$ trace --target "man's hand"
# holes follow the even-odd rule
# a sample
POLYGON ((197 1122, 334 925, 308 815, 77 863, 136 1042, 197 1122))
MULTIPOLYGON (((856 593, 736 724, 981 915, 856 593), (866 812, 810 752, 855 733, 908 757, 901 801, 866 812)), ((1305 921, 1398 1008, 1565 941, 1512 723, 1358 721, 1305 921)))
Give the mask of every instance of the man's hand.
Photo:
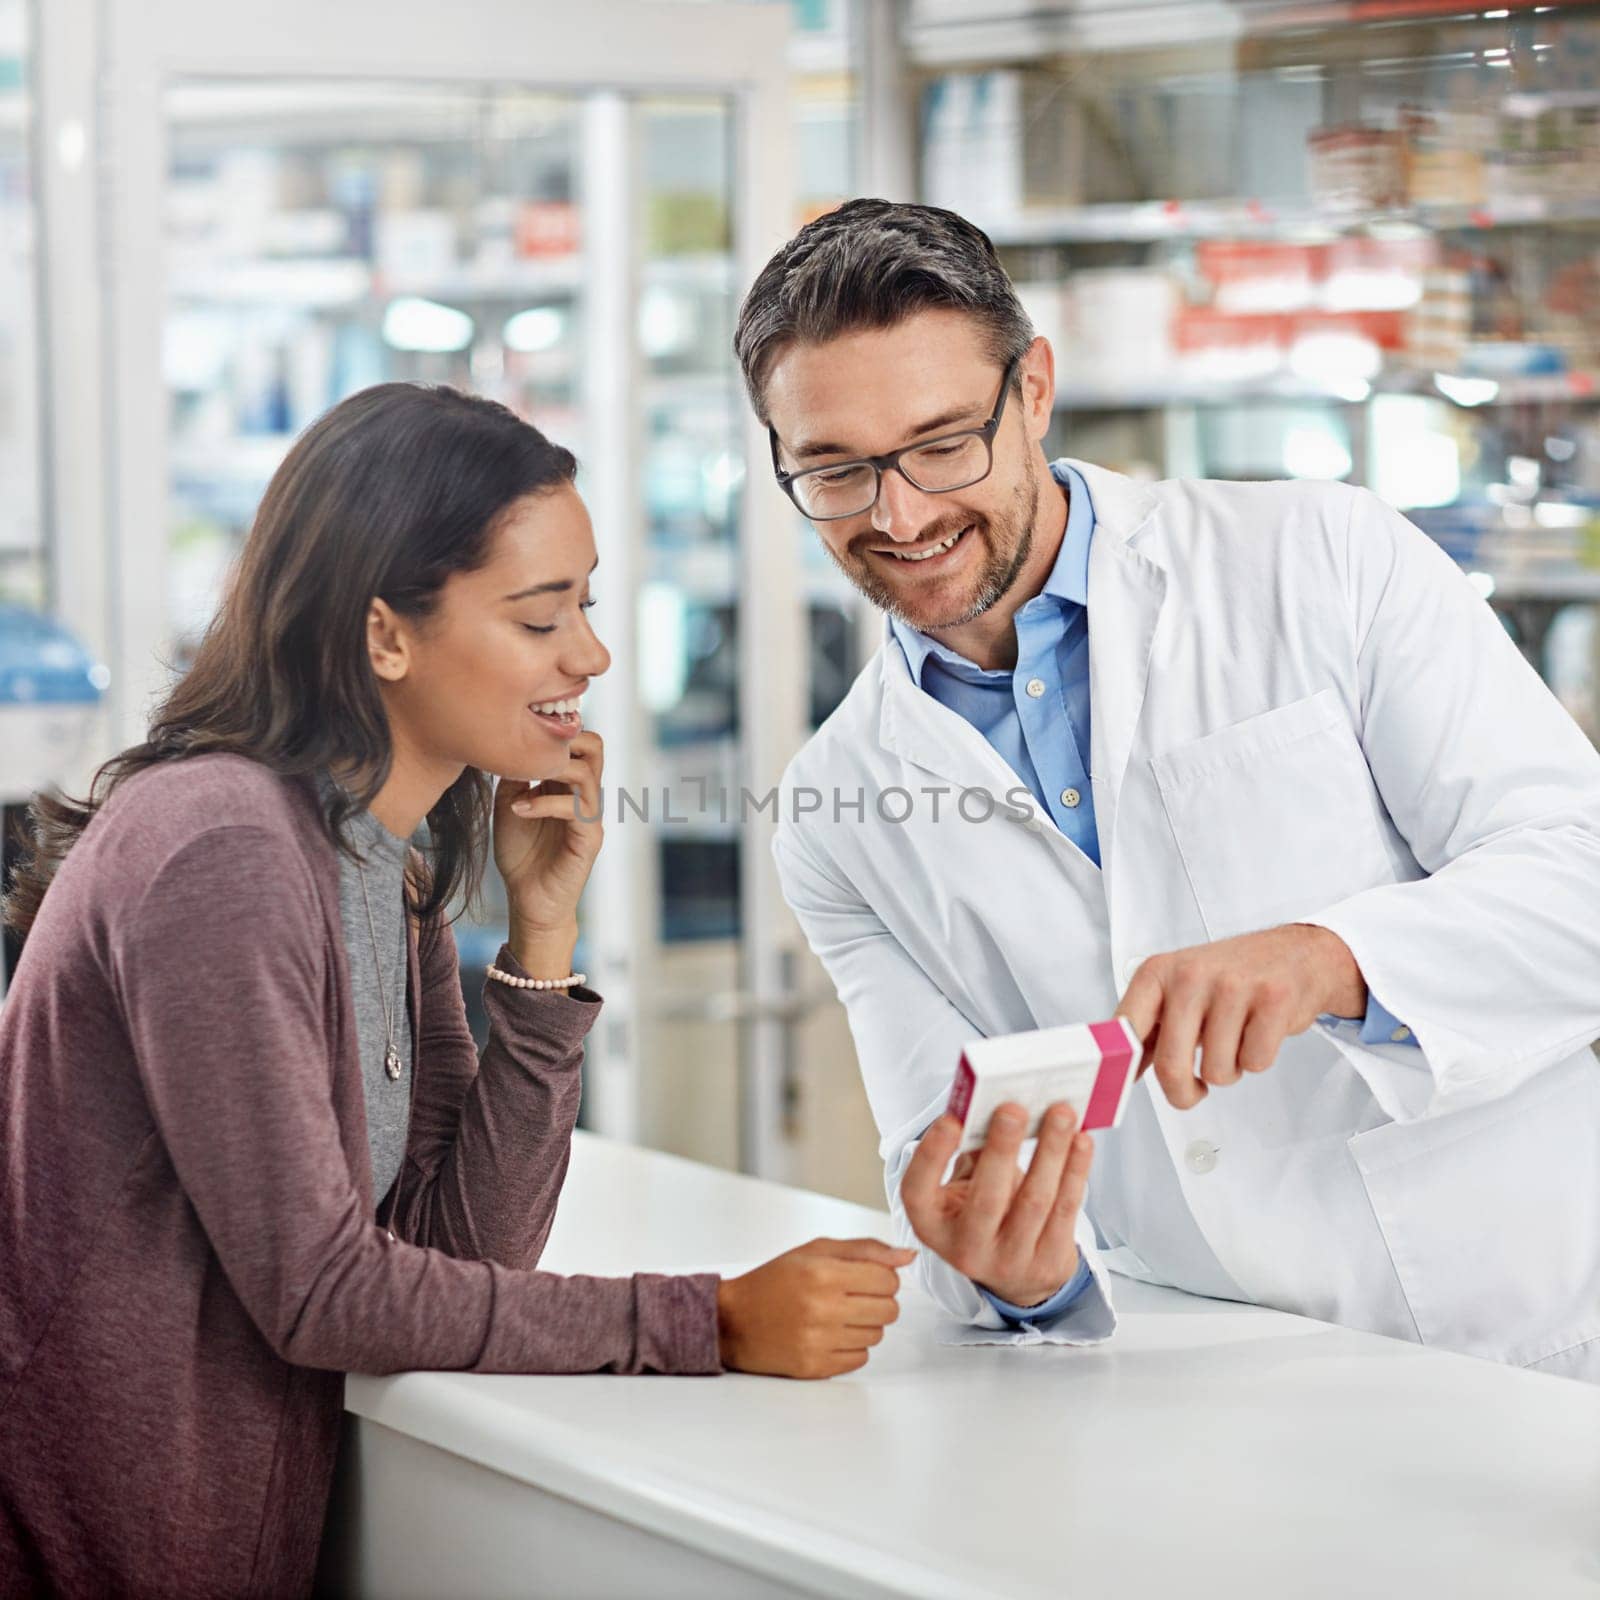
POLYGON ((963 1157, 947 1185, 939 1180, 961 1140, 961 1123, 947 1113, 930 1127, 908 1165, 901 1184, 901 1199, 917 1237, 956 1269, 999 1298, 1019 1307, 1038 1305, 1053 1296, 1078 1271, 1079 1257, 1074 1235, 1093 1154, 1093 1138, 1077 1131, 1077 1117, 1068 1103, 1053 1105, 1045 1116, 1031 1164, 1024 1175, 1017 1162, 1028 1117, 1022 1107, 1008 1102, 995 1111, 983 1149, 963 1157))
POLYGON ((1138 968, 1117 1009, 1145 1042, 1140 1072, 1152 1065, 1168 1101, 1180 1110, 1192 1107, 1208 1094, 1208 1086, 1235 1084, 1243 1072, 1260 1073, 1271 1067, 1285 1037, 1307 1030, 1321 1013, 1352 1017, 1363 1015, 1368 1001, 1365 980, 1348 946, 1331 931, 1308 924, 1293 924, 1151 957, 1138 968), (1195 1076, 1195 1048, 1202 1050, 1200 1076, 1195 1076))

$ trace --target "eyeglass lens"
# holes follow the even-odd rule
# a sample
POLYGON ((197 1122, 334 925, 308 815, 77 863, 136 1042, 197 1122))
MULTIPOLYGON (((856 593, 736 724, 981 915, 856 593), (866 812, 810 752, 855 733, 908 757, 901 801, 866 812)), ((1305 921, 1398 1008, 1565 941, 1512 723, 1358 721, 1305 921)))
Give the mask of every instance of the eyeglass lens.
MULTIPOLYGON (((976 433, 934 442, 900 456, 900 471, 914 487, 925 492, 946 492, 966 486, 980 479, 988 469, 988 447, 984 438, 976 433)), ((858 515, 872 506, 877 494, 877 472, 870 463, 841 463, 838 468, 822 468, 800 475, 792 482, 796 497, 804 513, 824 519, 858 515)))

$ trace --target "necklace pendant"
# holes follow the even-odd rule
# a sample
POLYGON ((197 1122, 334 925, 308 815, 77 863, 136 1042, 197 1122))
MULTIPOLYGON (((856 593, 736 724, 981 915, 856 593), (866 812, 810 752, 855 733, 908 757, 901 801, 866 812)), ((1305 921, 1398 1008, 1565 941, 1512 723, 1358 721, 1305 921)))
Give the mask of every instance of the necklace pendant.
POLYGON ((385 1070, 390 1081, 398 1081, 402 1073, 402 1065, 400 1057, 394 1048, 390 1047, 386 1053, 384 1061, 385 1070))

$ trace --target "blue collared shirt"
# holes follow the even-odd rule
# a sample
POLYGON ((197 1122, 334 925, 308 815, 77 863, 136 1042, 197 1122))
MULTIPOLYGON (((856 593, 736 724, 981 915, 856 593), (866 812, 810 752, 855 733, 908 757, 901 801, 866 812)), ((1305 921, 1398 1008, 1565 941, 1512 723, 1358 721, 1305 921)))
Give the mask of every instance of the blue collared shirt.
POLYGON ((891 624, 914 679, 924 691, 972 724, 1027 786, 1063 834, 1099 866, 1099 845, 1089 778, 1090 726, 1088 623, 1088 559, 1094 524, 1092 501, 1080 473, 1059 462, 1051 470, 1069 494, 1068 520, 1058 555, 1040 593, 1021 606, 1015 617, 1018 651, 1016 669, 986 670, 897 618, 891 624))
MULTIPOLYGON (((1025 603, 1015 615, 1018 655, 1016 668, 986 670, 895 617, 890 625, 913 678, 925 692, 973 725, 1025 784, 1063 833, 1098 867, 1100 854, 1089 775, 1090 717, 1088 622, 1088 567, 1096 516, 1084 477, 1063 460, 1051 464, 1053 478, 1068 495, 1068 519, 1057 557, 1040 593, 1025 603)), ((1046 1320, 1065 1310, 1091 1280, 1083 1264, 1077 1274, 1051 1301, 1027 1311, 985 1295, 1010 1322, 1046 1320)), ((1408 1030, 1370 994, 1360 1038, 1366 1044, 1414 1042, 1408 1030)))

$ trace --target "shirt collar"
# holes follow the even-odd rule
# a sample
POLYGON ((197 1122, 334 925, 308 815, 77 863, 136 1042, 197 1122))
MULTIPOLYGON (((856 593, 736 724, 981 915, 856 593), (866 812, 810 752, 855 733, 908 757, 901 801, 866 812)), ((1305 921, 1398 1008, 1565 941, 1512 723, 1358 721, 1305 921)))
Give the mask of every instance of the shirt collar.
MULTIPOLYGON (((1088 564, 1095 519, 1091 497, 1082 475, 1064 459, 1050 464, 1052 479, 1066 490, 1070 501, 1067 523, 1056 560, 1041 590, 1041 596, 1086 607, 1088 596, 1088 564)), ((971 667, 970 663, 929 636, 897 618, 890 617, 890 630, 902 649, 913 680, 920 686, 924 664, 931 653, 947 664, 971 667)))

